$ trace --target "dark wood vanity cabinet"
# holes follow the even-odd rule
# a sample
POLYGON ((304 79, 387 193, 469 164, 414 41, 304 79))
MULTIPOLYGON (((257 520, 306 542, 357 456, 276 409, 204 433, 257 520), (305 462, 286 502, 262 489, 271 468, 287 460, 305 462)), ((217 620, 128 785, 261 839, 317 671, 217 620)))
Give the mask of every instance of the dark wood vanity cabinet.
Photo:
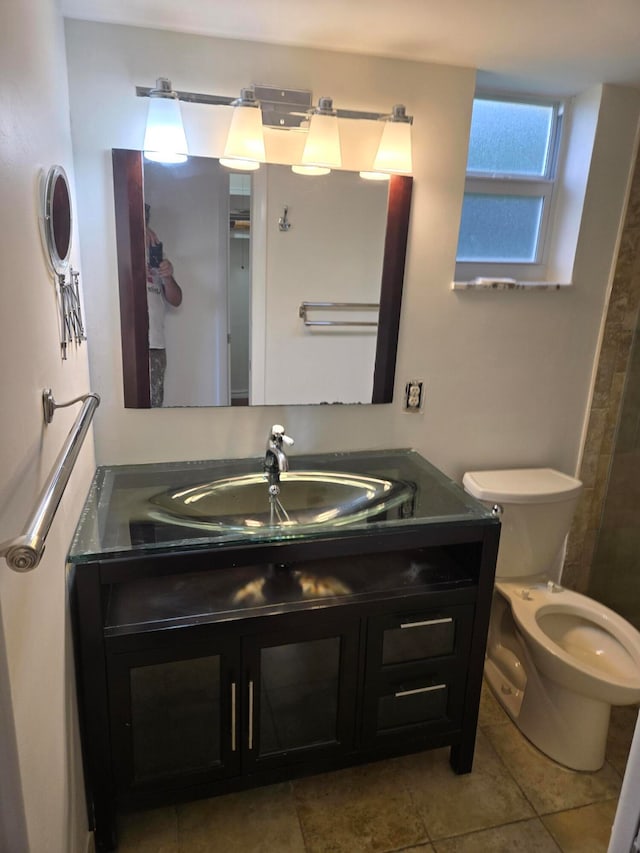
POLYGON ((460 774, 471 770, 499 524, 470 523, 378 534, 118 559, 78 565, 74 568, 75 628, 82 735, 90 812, 99 851, 114 849, 116 811, 212 795, 427 748, 451 746, 451 767, 460 774))

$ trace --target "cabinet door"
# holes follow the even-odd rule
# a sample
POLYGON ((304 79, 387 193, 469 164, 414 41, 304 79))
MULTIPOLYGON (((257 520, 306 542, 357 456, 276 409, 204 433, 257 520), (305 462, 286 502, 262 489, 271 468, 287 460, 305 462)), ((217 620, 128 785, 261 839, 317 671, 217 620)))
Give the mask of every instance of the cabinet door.
POLYGON ((209 643, 196 646, 179 644, 174 647, 108 655, 108 669, 114 762, 119 790, 161 790, 210 781, 239 772, 239 744, 237 731, 239 691, 239 644, 209 643))
POLYGON ((248 769, 267 767, 309 760, 316 756, 336 754, 351 749, 353 745, 357 676, 358 620, 350 620, 350 624, 333 622, 331 628, 325 624, 321 630, 308 627, 249 637, 245 641, 247 724, 246 754, 248 769))

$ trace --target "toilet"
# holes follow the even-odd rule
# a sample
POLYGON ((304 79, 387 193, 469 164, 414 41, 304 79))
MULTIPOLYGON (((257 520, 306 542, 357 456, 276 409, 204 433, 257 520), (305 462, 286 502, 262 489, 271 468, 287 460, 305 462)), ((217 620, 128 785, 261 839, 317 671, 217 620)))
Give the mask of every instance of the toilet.
POLYGON ((576 770, 594 771, 603 766, 611 706, 640 703, 640 633, 619 615, 591 598, 565 589, 555 582, 563 547, 581 491, 580 481, 550 468, 467 472, 462 481, 467 492, 494 509, 502 523, 485 664, 485 677, 497 699, 526 737, 540 750, 559 763, 576 770))

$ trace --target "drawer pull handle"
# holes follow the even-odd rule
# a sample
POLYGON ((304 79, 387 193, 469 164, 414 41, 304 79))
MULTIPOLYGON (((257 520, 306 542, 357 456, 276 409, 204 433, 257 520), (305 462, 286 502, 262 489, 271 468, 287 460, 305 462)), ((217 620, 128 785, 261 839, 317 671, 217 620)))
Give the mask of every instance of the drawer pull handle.
POLYGON ((453 617, 443 617, 445 618, 440 618, 422 621, 406 623, 401 623, 399 628, 403 629, 421 627, 440 624, 453 623, 453 617))
POLYGON ((400 691, 395 693, 395 698, 398 698, 440 690, 446 689, 447 685, 445 684, 438 684, 436 685, 430 686, 408 690, 400 691))
POLYGON ((249 680, 248 685, 249 700, 248 717, 248 749, 253 751, 253 727, 254 705, 254 684, 253 680, 249 680))
POLYGON ((231 746, 232 752, 235 752, 237 747, 236 738, 236 682, 232 682, 231 685, 231 746))

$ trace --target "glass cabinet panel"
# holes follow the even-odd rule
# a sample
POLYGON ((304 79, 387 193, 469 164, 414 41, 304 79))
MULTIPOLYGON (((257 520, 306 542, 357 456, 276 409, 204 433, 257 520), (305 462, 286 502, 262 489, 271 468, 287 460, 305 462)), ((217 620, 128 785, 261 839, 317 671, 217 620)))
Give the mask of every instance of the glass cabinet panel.
POLYGON ((220 706, 221 658, 217 655, 132 667, 130 671, 131 723, 133 746, 133 775, 137 781, 207 769, 221 763, 221 710, 220 706))
POLYGON ((338 710, 341 637, 330 637, 261 648, 260 653, 260 665, 261 681, 259 711, 259 752, 262 756, 300 748, 335 743, 338 739, 338 710))

